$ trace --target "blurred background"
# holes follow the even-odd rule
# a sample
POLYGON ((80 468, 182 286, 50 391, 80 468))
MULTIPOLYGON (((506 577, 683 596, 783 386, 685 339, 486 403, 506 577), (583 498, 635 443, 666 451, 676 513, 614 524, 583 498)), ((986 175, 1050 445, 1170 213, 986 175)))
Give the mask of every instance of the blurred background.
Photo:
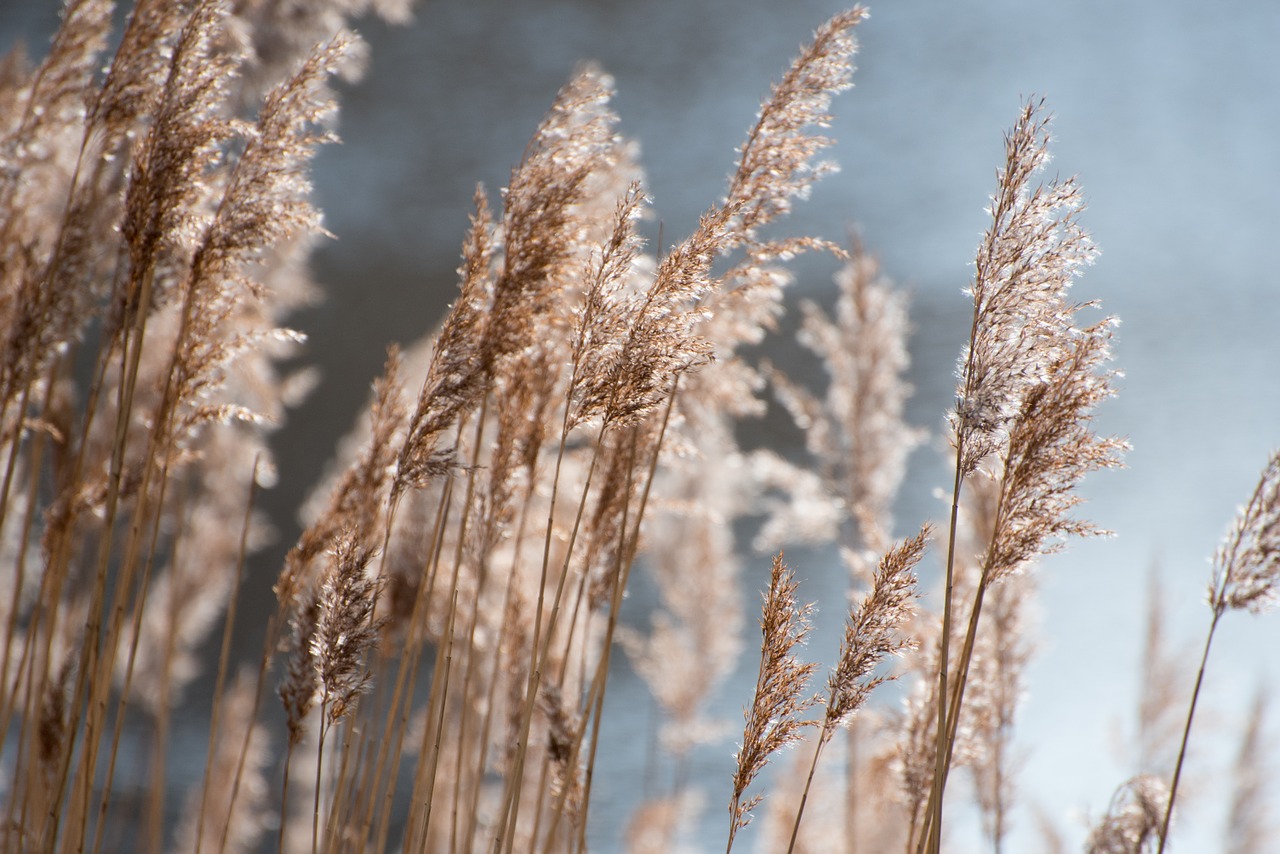
MULTIPOLYGON (((1024 98, 1043 95, 1055 116, 1052 173, 1079 175, 1090 205, 1083 220, 1103 252, 1073 291, 1121 317, 1115 361, 1125 373, 1118 398, 1104 406, 1096 428, 1132 440, 1127 469, 1087 479, 1085 515, 1117 534, 1114 539, 1076 543, 1039 566, 1038 645, 1019 726, 1020 782, 1009 851, 1039 851, 1041 816, 1060 830, 1074 851, 1133 766, 1139 663, 1153 577, 1168 605, 1167 642, 1194 668, 1211 613, 1203 603, 1213 550, 1280 437, 1280 299, 1274 250, 1279 219, 1280 5, 1244 0, 1160 3, 895 0, 874 4, 861 32, 856 87, 836 101, 831 156, 842 167, 799 206, 784 231, 840 239, 853 227, 912 300, 912 422, 933 432, 935 441, 915 454, 897 513, 902 534, 945 512, 935 490, 950 483, 937 446, 971 309, 962 293, 1003 152, 1002 137, 1024 98)), ((659 0, 643 3, 615 0, 420 2, 414 23, 397 28, 369 18, 358 27, 373 49, 362 81, 342 86, 341 145, 324 148, 314 166, 317 200, 336 239, 322 244, 313 264, 326 299, 293 319, 324 382, 276 437, 281 482, 270 499, 280 537, 256 562, 263 591, 299 528, 292 514, 364 403, 389 341, 414 342, 431 329, 454 294, 454 271, 476 181, 496 194, 554 94, 580 60, 596 60, 615 77, 622 133, 638 141, 655 209, 669 242, 690 232, 698 214, 721 197, 738 146, 770 86, 816 26, 840 6, 817 0, 659 0)), ((1176 839, 1180 851, 1225 851, 1225 797, 1240 731, 1255 691, 1280 677, 1280 616, 1225 618, 1215 642, 1176 839)), ((643 738, 624 739, 635 751, 605 757, 593 801, 593 851, 616 851, 643 761, 643 738)), ((788 551, 806 597, 820 603, 812 655, 836 649, 844 607, 844 574, 832 553, 788 551)), ((695 769, 707 796, 694 847, 711 851, 723 844, 733 746, 728 742, 700 756, 695 769)), ((57 3, 0 0, 0 51, 20 40, 38 57, 57 23, 57 3)), ((609 725, 645 732, 648 705, 624 661, 610 690, 609 725)), ((756 672, 750 630, 740 677, 724 688, 716 708, 737 729, 756 672)), ((835 261, 813 258, 799 266, 795 295, 831 302, 835 261)), ((820 373, 787 338, 790 320, 764 348, 772 358, 821 383, 820 373)), ((976 825, 955 831, 953 851, 983 850, 976 825)), ((748 583, 765 582, 768 558, 749 558, 748 583)), ((750 442, 795 439, 764 424, 750 442)))

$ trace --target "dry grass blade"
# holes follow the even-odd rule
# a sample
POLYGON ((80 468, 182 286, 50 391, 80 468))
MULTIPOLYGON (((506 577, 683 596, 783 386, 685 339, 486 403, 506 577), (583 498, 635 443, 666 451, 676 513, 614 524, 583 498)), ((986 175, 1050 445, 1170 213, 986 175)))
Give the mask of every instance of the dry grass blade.
POLYGON ((731 822, 726 851, 731 850, 736 833, 750 822, 750 813, 764 796, 759 795, 743 800, 746 791, 774 754, 785 747, 801 740, 804 728, 812 724, 800 717, 817 702, 817 697, 804 696, 816 664, 800 662, 794 654, 809 632, 812 606, 798 606, 795 596, 798 583, 780 554, 773 559, 769 589, 765 597, 760 626, 763 637, 757 683, 751 707, 745 711, 746 724, 740 748, 736 755, 737 765, 729 808, 731 822))
POLYGON ((783 264, 800 254, 817 248, 842 254, 834 244, 811 236, 763 238, 765 228, 790 211, 794 200, 805 197, 817 179, 835 167, 813 160, 831 141, 817 132, 830 122, 829 108, 834 95, 851 87, 857 43, 853 33, 867 15, 865 8, 857 7, 836 15, 822 25, 773 88, 739 152, 739 159, 723 204, 705 213, 696 232, 676 251, 695 263, 690 269, 697 278, 710 274, 700 258, 707 250, 720 257, 732 257, 731 265, 698 300, 705 314, 699 331, 710 345, 709 353, 718 361, 714 372, 695 372, 685 392, 698 406, 733 418, 764 412, 758 393, 763 384, 757 370, 734 355, 742 347, 760 343, 782 313, 782 293, 793 277, 783 264))
POLYGON ((0 134, 0 248, 0 331, 0 387, 5 411, 35 379, 84 322, 85 295, 76 293, 68 276, 51 275, 57 265, 60 247, 40 246, 66 213, 58 206, 68 204, 67 169, 74 177, 87 132, 83 101, 110 30, 111 3, 100 0, 81 0, 65 5, 62 24, 45 59, 19 94, 20 102, 9 107, 19 119, 0 134))
POLYGON ((539 320, 555 309, 565 283, 562 275, 579 250, 577 206, 585 200, 590 176, 611 167, 619 156, 614 127, 618 120, 609 107, 613 80, 593 65, 583 66, 560 92, 527 148, 522 164, 514 171, 505 193, 503 210, 504 252, 502 271, 495 284, 490 324, 486 332, 486 348, 481 354, 487 369, 492 371, 496 360, 524 348, 539 320))
POLYGON ((901 629, 911 616, 918 591, 915 568, 923 556, 931 531, 927 524, 916 536, 902 542, 883 556, 874 574, 870 592, 849 614, 836 667, 828 681, 829 695, 822 729, 824 740, 829 739, 835 728, 845 723, 863 704, 871 692, 890 677, 877 674, 877 669, 884 660, 912 646, 912 641, 902 636, 901 629))
POLYGON ((965 637, 947 707, 945 741, 940 741, 933 822, 941 822, 937 809, 948 774, 986 591, 1036 558, 1061 549, 1067 537, 1107 534, 1069 513, 1082 501, 1075 491, 1082 477, 1093 470, 1117 467, 1127 443, 1119 439, 1096 436, 1090 426, 1095 407, 1113 394, 1111 382, 1114 375, 1104 367, 1110 359, 1110 330, 1114 321, 1106 320, 1085 330, 1059 329, 1058 357, 1046 367, 1044 383, 1029 388, 1010 427, 998 477, 999 489, 992 526, 965 637))
POLYGON ((474 197, 476 207, 463 251, 463 264, 460 269, 460 292, 445 318, 433 350, 431 363, 407 427, 407 434, 399 453, 392 493, 393 499, 408 487, 420 488, 449 471, 453 464, 453 448, 440 448, 441 441, 458 420, 477 406, 484 387, 482 350, 489 322, 488 305, 492 297, 492 259, 495 249, 492 218, 485 195, 478 187, 474 197))
POLYGON ((304 531, 285 557, 285 563, 275 587, 275 593, 282 609, 292 608, 299 591, 315 581, 310 569, 315 558, 331 548, 344 531, 352 532, 365 546, 371 546, 383 539, 391 481, 396 461, 398 441, 402 441, 407 418, 400 376, 402 361, 398 347, 389 349, 383 375, 374 385, 370 414, 369 437, 361 454, 340 476, 330 493, 328 505, 304 531))
POLYGON ((287 650, 286 676, 278 690, 285 710, 289 736, 289 744, 293 746, 301 743, 305 733, 304 722, 314 704, 320 689, 319 677, 314 647, 320 615, 320 600, 316 589, 302 596, 302 602, 295 606, 290 617, 290 632, 287 650))
POLYGON ((872 691, 892 677, 876 672, 884 660, 912 646, 912 641, 902 636, 902 628, 912 616, 918 591, 915 569, 923 555, 931 529, 926 525, 918 534, 885 553, 874 573, 870 593, 849 613, 836 666, 828 680, 828 696, 819 736, 794 822, 788 852, 794 850, 820 754, 838 728, 848 723, 857 710, 861 708, 872 691))
POLYGON ((737 220, 743 236, 751 239, 760 227, 789 212, 792 198, 803 196, 815 180, 833 167, 827 164, 813 164, 812 157, 832 143, 829 139, 809 133, 809 127, 827 127, 831 118, 829 109, 833 96, 850 87, 853 70, 852 57, 857 48, 852 32, 869 14, 860 6, 838 14, 822 25, 762 106, 759 119, 741 151, 740 164, 728 192, 725 207, 737 220))
POLYGON ((1075 491, 1083 476, 1093 471, 1121 466, 1121 454, 1129 445, 1122 439, 1096 436, 1091 429, 1091 419, 1098 405, 1114 394, 1112 383, 1114 373, 1105 368, 1111 357, 1110 342, 1114 319, 1109 319, 1083 330, 1067 330, 1058 358, 1046 367, 1045 382, 1030 389, 1010 430, 1008 449, 1002 464, 1001 490, 993 539, 984 563, 984 583, 995 583, 1037 557, 1060 550, 1068 537, 1095 536, 1109 533, 1070 515, 1083 499, 1075 491))
POLYGON ((339 538, 319 593, 315 632, 311 638, 311 655, 316 671, 320 704, 320 728, 317 757, 312 832, 312 848, 314 853, 319 842, 319 823, 325 739, 330 728, 354 712, 357 699, 368 690, 372 675, 366 666, 365 659, 379 637, 379 621, 374 618, 379 584, 366 572, 373 553, 348 533, 339 538))
POLYGON ((201 219, 193 209, 205 189, 202 175, 223 159, 221 147, 233 137, 238 125, 224 117, 220 108, 236 66, 235 57, 216 52, 213 45, 227 10, 223 4, 206 0, 195 9, 175 47, 152 129, 136 153, 127 195, 122 232, 128 244, 132 271, 131 303, 137 301, 143 284, 155 271, 161 250, 175 250, 191 240, 191 227, 201 219))
POLYGON ((617 373, 636 312, 635 298, 627 292, 641 246, 635 227, 647 199, 639 183, 635 181, 618 201, 612 230, 606 243, 593 253, 586 277, 588 283, 573 342, 570 395, 575 398, 565 426, 569 428, 604 414, 612 398, 608 391, 608 381, 617 373))

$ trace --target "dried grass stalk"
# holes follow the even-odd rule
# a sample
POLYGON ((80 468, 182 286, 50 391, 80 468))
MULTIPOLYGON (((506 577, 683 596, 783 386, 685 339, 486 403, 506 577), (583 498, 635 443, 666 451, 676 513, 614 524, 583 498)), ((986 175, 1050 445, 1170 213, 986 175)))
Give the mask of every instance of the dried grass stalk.
POLYGON ((1011 132, 1005 137, 1006 161, 998 176, 998 189, 990 208, 992 221, 978 249, 973 282, 967 292, 973 297, 974 311, 970 341, 961 356, 956 408, 950 416, 962 477, 972 473, 983 459, 1000 449, 1007 442, 1007 429, 1020 411, 1027 392, 1046 381, 1050 366, 1059 360, 1064 340, 1062 333, 1076 307, 1065 303, 1066 293, 1076 275, 1096 255, 1093 246, 1077 219, 1084 206, 1081 192, 1073 178, 1033 187, 1031 182, 1048 161, 1048 122, 1043 101, 1027 100, 1011 132))
POLYGON ((1274 452, 1265 466, 1249 502, 1241 509, 1214 557, 1214 568, 1208 599, 1212 617, 1188 711, 1159 835, 1159 853, 1164 851, 1189 741, 1190 734, 1216 629, 1222 616, 1230 610, 1262 611, 1277 599, 1280 579, 1280 452, 1274 452))
POLYGON ((913 614, 915 600, 918 593, 915 569, 923 555, 930 530, 927 524, 916 536, 904 541, 884 554, 874 574, 871 589, 862 602, 852 608, 847 620, 837 663, 828 680, 828 694, 818 739, 793 826, 789 849, 794 851, 808 797, 821 753, 838 728, 848 723, 874 689, 892 677, 879 671, 882 662, 914 644, 900 633, 913 614))
POLYGON ((737 763, 729 809, 731 823, 726 851, 730 851, 737 832, 751 821, 750 813, 764 797, 758 794, 744 800, 743 796, 754 780, 778 751, 801 740, 803 730, 812 723, 801 719, 802 715, 818 701, 817 697, 805 696, 811 675, 818 665, 799 661, 795 653, 810 631, 811 605, 799 606, 795 597, 798 584, 780 554, 774 558, 760 625, 763 637, 758 677, 751 707, 745 711, 746 724, 741 745, 736 755, 737 763))
POLYGON ((269 815, 267 773, 270 757, 267 732, 264 725, 254 721, 257 674, 242 670, 221 699, 220 737, 207 778, 207 789, 195 788, 188 797, 178 831, 179 850, 195 852, 249 851, 254 849, 265 832, 269 815))
POLYGON ((1112 393, 1113 372, 1108 370, 1112 317, 1082 329, 1073 325, 1080 306, 1067 303, 1066 293, 1076 275, 1094 256, 1092 244, 1076 220, 1084 205, 1078 186, 1070 179, 1033 187, 1031 182, 1048 160, 1047 118, 1042 115, 1043 102, 1027 101, 1006 141, 1006 160, 991 207, 992 222, 979 247, 971 293, 975 305, 970 340, 962 354, 956 407, 950 416, 955 465, 938 679, 935 773, 920 851, 938 852, 941 842, 942 805, 985 589, 1042 554, 1061 549, 1065 537, 1104 533, 1069 515, 1080 499, 1073 490, 1086 472, 1118 466, 1125 442, 1096 436, 1090 427, 1093 410, 1112 393), (950 642, 954 600, 956 535, 962 486, 990 458, 1000 485, 994 526, 985 552, 957 674, 951 679, 950 642))

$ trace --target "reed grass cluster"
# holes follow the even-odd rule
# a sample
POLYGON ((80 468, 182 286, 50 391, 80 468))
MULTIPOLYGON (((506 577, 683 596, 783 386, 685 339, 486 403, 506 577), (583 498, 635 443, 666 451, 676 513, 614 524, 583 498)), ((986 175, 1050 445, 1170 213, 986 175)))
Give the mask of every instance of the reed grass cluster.
MULTIPOLYGON (((462 248, 456 297, 440 325, 404 351, 391 346, 358 428, 306 510, 306 527, 277 570, 261 657, 235 661, 245 569, 268 535, 255 502, 275 480, 269 437, 309 384, 283 367, 304 338, 283 325, 314 289, 302 270, 322 223, 309 201, 308 166, 317 146, 333 140, 331 76, 350 72, 363 49, 346 22, 369 9, 403 20, 400 3, 140 0, 119 19, 108 0, 66 0, 61 29, 38 64, 14 54, 0 72, 0 365, 0 620, 0 846, 9 851, 586 851, 600 757, 624 734, 603 713, 618 655, 650 685, 659 733, 650 747, 665 781, 637 795, 626 844, 634 852, 680 850, 703 800, 728 804, 727 852, 754 834, 767 851, 942 851, 957 810, 977 810, 990 849, 1005 851, 1017 788, 1012 740, 1030 647, 1025 626, 1039 559, 1101 529, 1077 516, 1082 477, 1121 465, 1125 442, 1094 433, 1093 414, 1115 391, 1110 345, 1116 322, 1068 293, 1094 256, 1075 180, 1042 181, 1050 141, 1044 103, 1026 100, 1011 125, 971 283, 972 322, 945 431, 954 465, 949 519, 900 538, 891 511, 909 456, 928 433, 905 422, 908 306, 863 246, 785 234, 785 216, 823 174, 832 99, 852 84, 860 6, 824 22, 765 99, 737 154, 723 198, 709 205, 691 234, 653 248, 640 235, 650 202, 634 148, 619 134, 610 76, 592 64, 578 67, 556 97, 499 194, 479 186, 462 248), (776 551, 760 618, 761 650, 731 779, 711 791, 689 770, 693 749, 734 739, 708 709, 746 649, 743 556, 734 534, 754 519, 757 549, 776 551), (775 328, 796 254, 825 253, 837 269, 835 314, 806 303, 800 338, 829 372, 822 391, 741 354, 775 328), (812 608, 780 549, 798 543, 838 546, 850 594, 844 633, 824 688, 806 641, 812 608), (169 778, 175 709, 203 667, 214 695, 199 783, 179 793, 169 778), (741 448, 736 427, 774 402, 804 434, 801 456, 741 448), (660 602, 646 630, 621 619, 633 572, 647 574, 660 602), (951 772, 962 767, 973 783, 958 804, 951 772), (918 577, 940 566, 936 595, 918 577)), ((1146 772, 1125 783, 1088 837, 1089 852, 1164 850, 1214 629, 1230 610, 1258 610, 1278 596, 1280 459, 1274 457, 1214 562, 1209 634, 1192 698, 1161 697, 1159 625, 1152 617, 1146 772), (1187 701, 1176 758, 1167 721, 1187 701)), ((1260 699, 1240 755, 1231 851, 1265 851, 1260 699)))

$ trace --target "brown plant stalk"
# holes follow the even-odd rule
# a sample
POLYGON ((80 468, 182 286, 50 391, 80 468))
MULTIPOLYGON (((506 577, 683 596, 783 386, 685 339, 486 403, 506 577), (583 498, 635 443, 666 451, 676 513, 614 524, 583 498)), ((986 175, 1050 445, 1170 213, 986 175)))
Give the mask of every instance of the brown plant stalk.
POLYGON ((1072 490, 1087 471, 1116 465, 1123 441, 1095 437, 1088 424, 1093 408, 1112 393, 1105 363, 1109 359, 1110 319, 1083 330, 1072 325, 1079 306, 1066 301, 1067 290, 1082 266, 1093 258, 1092 244, 1075 219, 1084 205, 1077 185, 1070 180, 1034 187, 1030 183, 1047 159, 1047 120, 1041 113, 1042 103, 1027 101, 1006 141, 1006 161, 991 208, 992 224, 979 247, 971 293, 975 304, 970 340, 962 357, 956 408, 950 417, 956 454, 938 678, 935 770, 920 852, 940 850, 943 799, 968 668, 986 588, 1039 554, 1060 549, 1062 537, 1094 533, 1096 529, 1067 515, 1080 500, 1072 490), (989 458, 995 458, 1001 485, 996 524, 985 556, 955 679, 951 680, 950 644, 957 521, 962 484, 989 458))
POLYGON ((1241 510, 1215 555, 1213 575, 1208 592, 1208 602, 1212 615, 1183 730, 1180 746, 1158 832, 1158 854, 1163 854, 1167 842, 1172 814, 1188 746, 1192 724, 1203 684, 1213 638, 1220 620, 1229 610, 1247 610, 1257 613, 1271 606, 1280 596, 1280 451, 1270 457, 1248 502, 1241 510))

